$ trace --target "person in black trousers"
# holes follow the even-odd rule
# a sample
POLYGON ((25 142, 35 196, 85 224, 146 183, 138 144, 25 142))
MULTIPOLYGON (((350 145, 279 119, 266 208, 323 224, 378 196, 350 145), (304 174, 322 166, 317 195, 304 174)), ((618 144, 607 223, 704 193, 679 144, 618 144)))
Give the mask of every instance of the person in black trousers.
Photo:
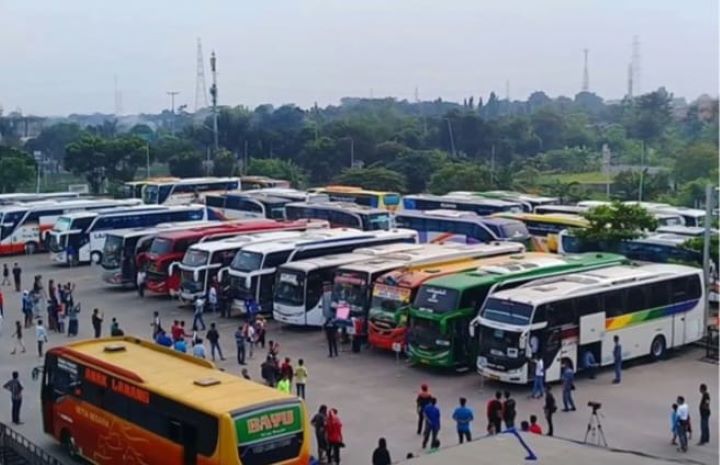
POLYGON ((12 379, 4 384, 3 388, 10 392, 11 396, 11 419, 13 424, 21 424, 20 417, 20 410, 22 402, 22 395, 23 387, 19 380, 19 373, 15 370, 12 374, 12 379))
POLYGON ((553 425, 552 418, 554 414, 557 410, 557 406, 555 398, 551 391, 550 385, 548 384, 545 389, 545 400, 544 411, 546 419, 548 423, 548 429, 547 436, 553 436, 553 425))
POLYGON ((701 427, 701 436, 698 445, 703 445, 708 443, 710 439, 709 422, 709 418, 711 413, 710 408, 711 401, 706 384, 701 384, 699 389, 701 394, 701 399, 699 408, 701 427))
POLYGON ((326 336, 328 345, 329 357, 338 357, 337 334, 337 327, 332 319, 328 319, 326 322, 325 327, 326 336))
POLYGON ((503 420, 505 423, 506 430, 514 427, 514 422, 516 415, 516 404, 515 399, 511 398, 511 394, 507 389, 504 393, 504 398, 502 412, 503 420))
POLYGON ((99 338, 101 337, 103 317, 98 308, 94 308, 92 316, 92 324, 94 331, 94 337, 99 338))

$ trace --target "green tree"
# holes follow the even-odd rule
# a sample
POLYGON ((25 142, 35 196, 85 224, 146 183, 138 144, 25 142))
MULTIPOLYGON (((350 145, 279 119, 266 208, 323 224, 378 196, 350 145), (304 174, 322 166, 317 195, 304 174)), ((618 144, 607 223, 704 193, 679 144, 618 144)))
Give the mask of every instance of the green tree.
POLYGON ((561 204, 572 203, 579 201, 584 197, 584 193, 579 182, 575 181, 567 182, 556 180, 551 184, 544 186, 544 192, 551 196, 558 198, 561 204))
POLYGON ((251 159, 247 171, 247 175, 257 175, 266 176, 277 179, 281 179, 289 181, 294 188, 304 188, 307 184, 307 177, 304 171, 296 164, 290 160, 274 159, 251 159))
POLYGON ((7 193, 14 192, 21 185, 30 182, 35 176, 36 168, 34 159, 26 153, 17 149, 5 146, 0 146, 0 192, 7 193))
POLYGON ((533 130, 540 140, 542 150, 548 150, 558 148, 562 146, 565 127, 565 123, 562 116, 554 110, 550 108, 545 107, 540 109, 531 116, 531 122, 533 130))
POLYGON ((200 176, 204 173, 203 168, 203 158, 201 154, 196 151, 186 151, 172 156, 168 161, 169 169, 171 175, 183 178, 200 176))
POLYGON ((575 234, 584 240, 596 243, 615 243, 619 241, 635 239, 641 235, 642 231, 653 230, 657 228, 657 220, 644 208, 634 204, 624 204, 616 201, 611 204, 599 206, 591 209, 583 215, 589 221, 589 227, 585 229, 578 229, 575 234))
POLYGON ((164 163, 168 162, 170 158, 178 154, 183 153, 190 152, 195 150, 195 146, 192 141, 186 138, 167 135, 163 135, 153 142, 150 147, 152 160, 164 163))
MULTIPOLYGON (((637 171, 623 171, 614 176, 613 185, 614 197, 624 200, 637 200, 639 197, 639 189, 641 173, 637 171)), ((646 167, 643 174, 643 200, 652 200, 656 199, 661 195, 668 193, 671 189, 669 176, 667 172, 660 172, 650 175, 646 167)))
POLYGON ((675 162, 674 174, 679 182, 686 182, 701 178, 718 179, 718 149, 712 145, 704 143, 689 145, 683 152, 679 154, 675 162))
POLYGON ((43 129, 37 137, 27 141, 24 148, 30 153, 36 151, 40 151, 47 156, 56 160, 60 160, 64 157, 65 151, 65 147, 69 144, 78 140, 84 133, 81 127, 75 123, 58 123, 43 129))
POLYGON ((492 189, 493 185, 490 172, 484 165, 464 162, 446 164, 431 177, 429 185, 429 190, 434 194, 444 194, 451 191, 480 191, 492 189))
MULTIPOLYGON (((716 263, 718 262, 718 258, 720 255, 720 237, 716 234, 710 237, 710 258, 716 263)), ((683 244, 683 247, 702 253, 704 248, 704 238, 700 237, 690 239, 683 244)))
POLYGON ((213 168, 212 172, 213 176, 233 176, 237 174, 238 170, 238 164, 235 155, 229 151, 221 148, 213 160, 213 168))
POLYGON ((402 153, 393 161, 387 165, 388 168, 401 174, 405 177, 406 181, 407 192, 414 193, 425 192, 429 181, 433 173, 439 170, 447 161, 448 157, 446 153, 438 150, 430 150, 428 151, 409 151, 402 153))
POLYGON ((340 184, 358 186, 370 190, 405 192, 406 188, 406 178, 401 174, 386 168, 373 166, 368 168, 350 168, 345 170, 333 180, 340 184))

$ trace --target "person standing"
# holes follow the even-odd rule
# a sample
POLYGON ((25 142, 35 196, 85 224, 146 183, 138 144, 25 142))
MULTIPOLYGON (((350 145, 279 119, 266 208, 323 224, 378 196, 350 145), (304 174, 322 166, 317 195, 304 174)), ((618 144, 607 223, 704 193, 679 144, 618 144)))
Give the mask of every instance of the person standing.
POLYGON ((212 361, 215 361, 215 356, 216 350, 222 362, 225 360, 221 348, 219 344, 219 340, 220 336, 218 331, 217 331, 215 323, 211 323, 210 328, 206 334, 206 339, 210 342, 211 355, 212 361))
POLYGON ((561 377, 562 379, 562 388, 563 410, 564 412, 575 411, 576 409, 572 395, 572 391, 575 389, 574 380, 574 372, 569 362, 567 361, 562 365, 564 365, 561 377))
POLYGON ((0 323, 1 325, 1 321, 4 317, 4 295, 1 289, 0 290, 0 323))
POLYGON ((506 429, 514 428, 514 422, 516 415, 516 404, 515 399, 511 398, 511 394, 508 390, 504 391, 504 396, 505 400, 503 401, 502 410, 503 420, 505 424, 506 429))
POLYGON ((207 328, 203 319, 204 305, 204 298, 196 297, 194 301, 193 326, 192 327, 193 331, 203 330, 203 331, 207 328), (199 328, 201 324, 202 328, 199 328))
POLYGON ((22 333, 23 329, 20 321, 15 321, 15 330, 12 336, 14 340, 14 344, 11 353, 13 356, 16 352, 18 347, 20 347, 23 354, 27 351, 23 342, 22 333))
POLYGON ((306 393, 306 384, 309 374, 303 359, 298 359, 298 365, 295 369, 294 374, 296 389, 297 396, 304 400, 306 393))
POLYGON ((161 318, 160 320, 159 312, 155 311, 153 314, 153 319, 151 323, 152 333, 152 337, 154 341, 157 336, 157 335, 162 329, 161 318))
POLYGON ((243 325, 240 325, 234 335, 236 344, 237 352, 237 360, 239 365, 245 365, 245 349, 246 337, 243 325))
POLYGON ((329 411, 327 418, 327 432, 329 452, 328 463, 336 465, 340 465, 340 449, 344 447, 342 431, 343 426, 337 410, 334 408, 329 411))
POLYGON ((261 376, 269 387, 275 387, 277 376, 277 371, 275 363, 272 357, 268 355, 265 361, 261 365, 261 376))
POLYGON ((496 391, 494 398, 490 399, 487 404, 486 414, 488 423, 487 428, 488 434, 497 434, 501 432, 502 428, 502 394, 500 391, 496 391))
POLYGON ((290 381, 286 375, 281 373, 281 377, 276 386, 278 390, 279 391, 289 395, 290 393, 291 395, 291 385, 290 381))
POLYGON ((710 438, 709 423, 710 413, 711 415, 710 406, 710 397, 707 386, 704 383, 700 385, 699 390, 701 394, 701 398, 699 407, 699 411, 701 424, 701 436, 698 445, 703 445, 708 443, 710 438))
POLYGON ((138 271, 136 277, 136 283, 138 295, 140 298, 144 298, 144 293, 146 285, 146 281, 147 273, 142 266, 138 271))
POLYGON ((318 455, 318 459, 322 462, 324 458, 327 459, 329 458, 327 435, 327 405, 321 405, 316 413, 311 420, 311 425, 314 426, 317 445, 318 455))
POLYGON ((291 359, 288 357, 286 357, 280 368, 281 375, 287 377, 290 383, 291 385, 293 381, 294 369, 291 363, 291 359))
POLYGON ((385 438, 379 438, 378 443, 378 447, 373 451, 372 460, 372 465, 391 465, 392 462, 390 454, 387 448, 387 443, 385 438))
POLYGON ((203 342, 202 338, 197 337, 193 341, 192 353, 194 357, 205 359, 206 357, 206 351, 203 342))
POLYGON ((429 440, 431 439, 431 445, 436 443, 441 424, 440 422, 441 418, 440 410, 437 406, 437 402, 436 398, 432 397, 428 405, 424 407, 423 412, 425 420, 425 428, 423 435, 422 448, 425 449, 429 440))
POLYGON ((94 308, 92 316, 92 324, 94 331, 94 338, 100 338, 101 336, 102 328, 102 324, 104 317, 100 312, 98 308, 94 308))
POLYGON ((679 420, 677 412, 678 406, 676 403, 673 403, 671 408, 672 408, 670 417, 670 421, 672 437, 671 444, 673 445, 677 445, 678 431, 679 426, 678 425, 679 420))
POLYGON ((9 278, 10 271, 7 265, 7 263, 3 263, 3 277, 1 285, 3 286, 7 285, 11 285, 9 278))
POLYGON ((19 380, 19 373, 13 370, 11 379, 5 383, 3 387, 11 393, 11 417, 12 423, 18 425, 23 424, 20 420, 20 412, 22 401, 22 397, 23 387, 19 380))
POLYGON ((554 395, 552 394, 550 385, 548 384, 545 388, 545 397, 544 412, 548 425, 548 436, 553 436, 554 431, 552 418, 554 414, 557 410, 557 404, 554 395))
POLYGON ((67 304, 68 323, 68 327, 67 336, 69 337, 78 335, 79 327, 78 312, 80 311, 79 306, 75 306, 71 304, 67 304))
POLYGON ((463 396, 459 400, 459 406, 454 411, 452 417, 456 422, 458 436, 460 445, 464 443, 465 438, 468 442, 472 441, 471 428, 471 423, 474 419, 473 411, 468 407, 466 406, 467 400, 463 396))
POLYGON ((16 292, 20 292, 21 288, 21 284, 22 270, 18 263, 16 262, 15 261, 12 271, 15 289, 16 292))
POLYGON ((42 320, 38 319, 36 327, 36 335, 38 352, 38 356, 41 357, 43 356, 43 345, 48 342, 47 331, 43 325, 42 320))
POLYGON ((27 290, 25 290, 21 299, 22 310, 24 317, 24 322, 25 328, 30 328, 32 325, 33 314, 32 305, 31 299, 27 290))
POLYGON ((207 298, 210 313, 215 313, 217 310, 218 301, 217 290, 215 285, 211 285, 208 291, 208 300, 207 298))
POLYGON ((337 333, 337 328, 333 318, 328 318, 324 326, 327 341, 328 345, 329 356, 330 358, 338 356, 337 333))
POLYGON ((614 384, 618 384, 621 382, 622 360, 622 347, 618 335, 614 335, 613 340, 614 340, 613 357, 613 362, 615 377, 612 382, 614 384))
POLYGON ((536 355, 535 362, 535 368, 534 381, 532 391, 531 398, 539 398, 543 397, 543 390, 545 373, 544 368, 544 363, 542 358, 540 355, 536 355))
POLYGON ((246 339, 248 347, 248 357, 253 359, 254 352, 254 348, 257 341, 256 334, 255 325, 251 323, 244 323, 244 332, 246 339))
POLYGON ((427 384, 422 384, 419 392, 416 398, 416 409, 418 417, 417 431, 417 435, 421 435, 422 433, 425 420, 424 413, 424 408, 429 405, 432 398, 429 388, 427 384))
POLYGON ((683 396, 677 396, 677 402, 678 406, 677 410, 678 424, 678 437, 680 444, 678 451, 687 452, 688 448, 688 437, 689 415, 689 408, 683 396))
MULTIPOLYGON (((261 349, 265 349, 266 337, 266 323, 264 318, 259 317, 255 319, 256 325, 255 331, 256 333, 257 344, 260 344, 261 349)), ((254 320, 250 320, 251 322, 254 320)))

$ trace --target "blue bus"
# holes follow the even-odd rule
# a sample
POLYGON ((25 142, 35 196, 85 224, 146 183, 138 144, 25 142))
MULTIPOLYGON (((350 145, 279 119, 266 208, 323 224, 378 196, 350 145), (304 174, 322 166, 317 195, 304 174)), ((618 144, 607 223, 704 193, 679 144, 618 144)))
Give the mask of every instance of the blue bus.
POLYGON ((525 224, 519 221, 511 219, 483 217, 472 212, 449 210, 431 210, 427 211, 411 210, 404 210, 396 215, 395 220, 397 227, 417 230, 420 242, 425 243, 447 242, 476 243, 511 240, 527 244, 531 237, 525 224))

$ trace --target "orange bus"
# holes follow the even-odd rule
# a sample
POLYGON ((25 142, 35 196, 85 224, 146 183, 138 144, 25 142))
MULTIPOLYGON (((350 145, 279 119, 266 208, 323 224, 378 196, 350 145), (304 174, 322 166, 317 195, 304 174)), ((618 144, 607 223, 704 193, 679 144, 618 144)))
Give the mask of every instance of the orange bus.
POLYGON ((52 349, 46 353, 41 394, 44 431, 60 441, 72 458, 81 458, 97 465, 254 465, 261 464, 308 465, 310 454, 310 434, 305 407, 301 400, 260 384, 220 371, 210 362, 132 337, 119 337, 81 341, 52 349))

